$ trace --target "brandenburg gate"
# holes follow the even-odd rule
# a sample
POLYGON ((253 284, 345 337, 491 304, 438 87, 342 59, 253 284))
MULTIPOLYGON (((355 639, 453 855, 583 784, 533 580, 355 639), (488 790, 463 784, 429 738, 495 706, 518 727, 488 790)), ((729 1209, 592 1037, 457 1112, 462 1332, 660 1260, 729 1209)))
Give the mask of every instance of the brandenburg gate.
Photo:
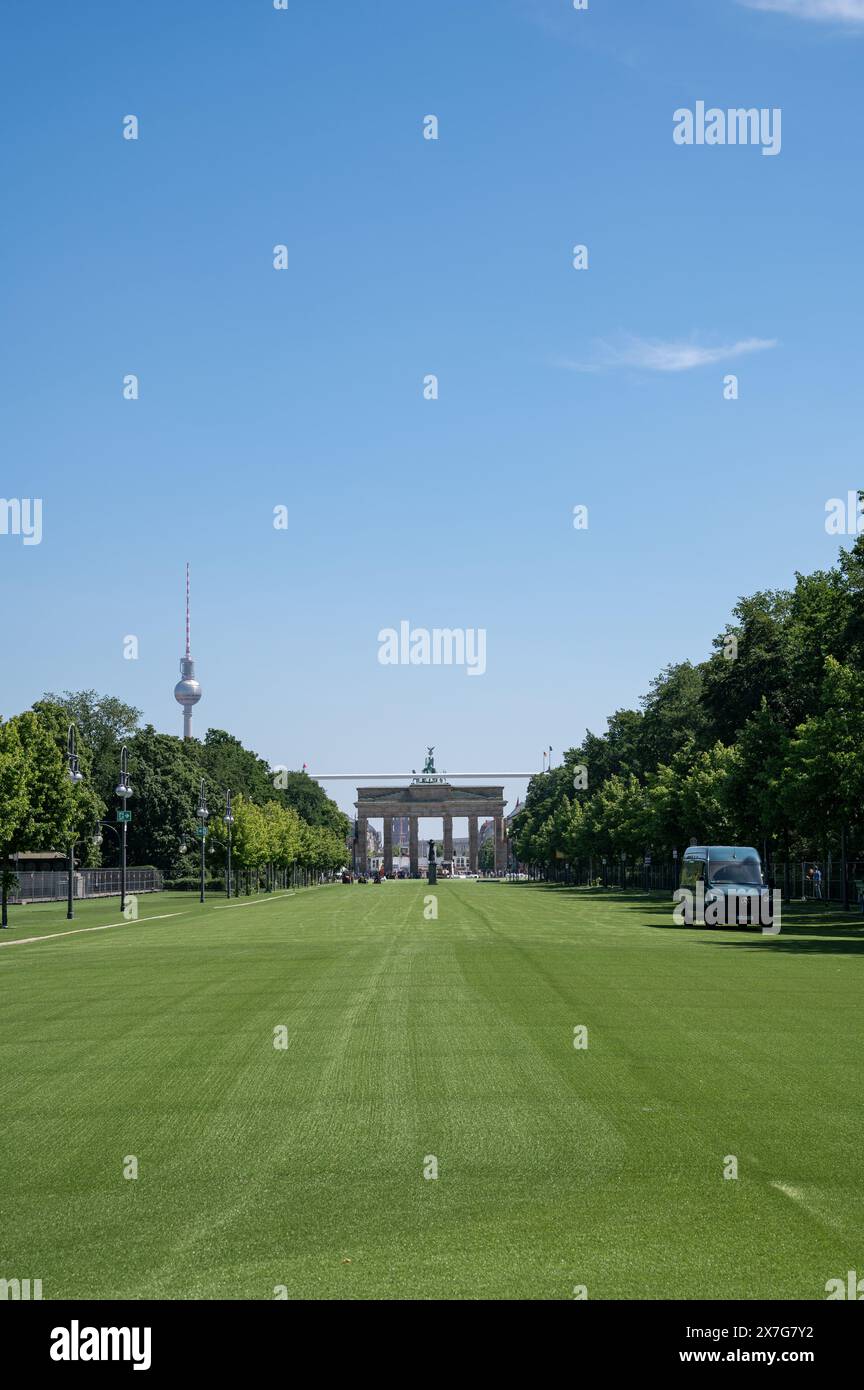
POLYGON ((478 819, 494 819, 495 871, 506 871, 506 844, 504 834, 504 786, 451 786, 444 775, 436 773, 430 748, 423 773, 416 775, 408 786, 375 787, 357 786, 357 842, 365 847, 367 836, 367 824, 370 819, 383 818, 383 872, 390 877, 393 870, 393 848, 392 827, 394 818, 407 818, 409 822, 409 863, 412 876, 419 873, 419 819, 441 818, 443 822, 443 861, 449 864, 453 859, 453 817, 468 817, 469 870, 476 873, 478 868, 478 819))

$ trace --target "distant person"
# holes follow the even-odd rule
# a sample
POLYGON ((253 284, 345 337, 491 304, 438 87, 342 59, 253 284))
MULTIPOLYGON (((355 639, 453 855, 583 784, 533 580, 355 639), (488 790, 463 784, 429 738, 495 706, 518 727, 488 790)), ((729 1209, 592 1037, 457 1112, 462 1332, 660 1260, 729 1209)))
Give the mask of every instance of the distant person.
POLYGON ((822 873, 817 865, 812 872, 813 892, 814 899, 822 900, 822 873))

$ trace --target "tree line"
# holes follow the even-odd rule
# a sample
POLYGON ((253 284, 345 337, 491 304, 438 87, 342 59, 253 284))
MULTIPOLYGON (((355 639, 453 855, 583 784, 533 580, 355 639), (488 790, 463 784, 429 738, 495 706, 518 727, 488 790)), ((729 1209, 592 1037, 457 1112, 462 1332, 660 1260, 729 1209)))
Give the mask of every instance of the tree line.
POLYGON ((14 855, 29 851, 63 851, 76 842, 76 860, 86 867, 119 863, 119 840, 102 826, 114 822, 121 745, 127 746, 132 815, 127 834, 127 862, 161 869, 168 880, 182 883, 198 876, 201 845, 195 835, 202 777, 209 811, 207 849, 208 871, 219 872, 224 868, 226 832, 224 819, 227 789, 232 793, 232 864, 240 873, 297 867, 321 872, 344 865, 350 822, 318 784, 302 772, 273 772, 265 761, 224 730, 209 729, 202 741, 157 733, 152 725, 141 725, 141 711, 115 698, 88 691, 44 695, 31 709, 0 722, 0 884, 4 909, 14 877, 14 855), (81 781, 74 785, 68 771, 67 738, 70 721, 75 724, 81 781))
POLYGON ((838 855, 864 858, 864 535, 859 535, 831 569, 797 575, 792 589, 763 591, 741 599, 705 661, 670 664, 652 682, 638 709, 620 709, 610 716, 604 733, 587 732, 581 743, 567 751, 561 765, 534 777, 511 830, 519 861, 540 866, 565 860, 577 866, 606 859, 639 862, 646 853, 670 856, 692 842, 753 844, 773 863, 838 855))

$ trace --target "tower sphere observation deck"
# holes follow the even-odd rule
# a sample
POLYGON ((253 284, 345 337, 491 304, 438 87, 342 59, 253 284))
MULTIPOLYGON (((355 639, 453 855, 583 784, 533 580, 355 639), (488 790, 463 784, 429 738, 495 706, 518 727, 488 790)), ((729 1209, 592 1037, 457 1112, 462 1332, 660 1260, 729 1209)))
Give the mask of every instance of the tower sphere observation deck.
POLYGON ((174 687, 174 698, 183 708, 183 738, 192 738, 192 709, 202 697, 202 690, 199 682, 195 677, 195 667, 190 648, 190 593, 189 566, 187 562, 186 571, 186 643, 185 654, 180 661, 180 670, 181 678, 174 687))

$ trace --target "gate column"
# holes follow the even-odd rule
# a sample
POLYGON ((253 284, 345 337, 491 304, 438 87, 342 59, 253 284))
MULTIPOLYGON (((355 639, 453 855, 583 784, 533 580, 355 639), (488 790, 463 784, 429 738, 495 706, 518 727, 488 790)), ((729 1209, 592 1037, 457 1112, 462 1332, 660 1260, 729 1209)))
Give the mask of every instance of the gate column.
POLYGON ((383 872, 388 878, 392 876, 393 868, 393 840, 392 836, 393 826, 393 818, 389 815, 384 817, 383 828, 383 872))
POLYGON ((476 873, 478 869, 478 824, 476 815, 472 815, 468 817, 469 840, 469 872, 476 873))
POLYGON ((419 819, 417 816, 412 814, 409 818, 409 864, 411 876, 416 876, 419 872, 419 847, 418 843, 419 819))
POLYGON ((504 820, 503 815, 495 815, 494 822, 495 867, 497 872, 506 871, 507 866, 506 859, 506 842, 504 836, 504 820))

